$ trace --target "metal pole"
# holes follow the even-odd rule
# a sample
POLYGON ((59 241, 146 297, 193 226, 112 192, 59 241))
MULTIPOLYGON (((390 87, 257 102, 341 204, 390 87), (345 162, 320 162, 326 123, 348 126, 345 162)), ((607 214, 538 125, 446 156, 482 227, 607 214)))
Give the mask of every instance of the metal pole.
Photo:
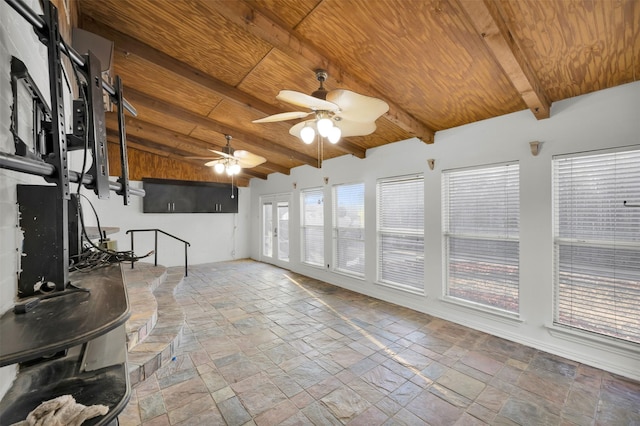
MULTIPOLYGON (((34 27, 38 32, 42 34, 45 27, 45 21, 31 9, 21 0, 5 0, 11 7, 34 27)), ((85 62, 82 56, 76 51, 61 41, 59 44, 60 46, 60 50, 64 53, 79 66, 84 68, 85 62)), ((111 97, 115 97, 116 92, 112 86, 106 81, 102 80, 102 86, 111 97)), ((123 105, 133 116, 137 116, 137 110, 125 99, 123 99, 123 105)))
POLYGON ((188 265, 187 250, 188 248, 186 244, 184 245, 185 249, 185 277, 188 276, 188 265))
POLYGON ((115 82, 116 86, 116 97, 118 104, 118 119, 119 139, 120 157, 121 175, 118 181, 122 187, 120 194, 123 198, 123 202, 125 206, 129 204, 130 199, 128 161, 126 139, 126 129, 124 111, 121 105, 123 104, 122 83, 120 76, 116 76, 115 82))
POLYGON ((47 157, 46 162, 54 166, 56 173, 44 179, 55 184, 56 189, 55 203, 53 209, 54 220, 52 224, 57 232, 57 243, 51 255, 55 262, 55 269, 50 280, 54 282, 57 291, 63 291, 69 283, 69 219, 68 202, 71 198, 69 188, 69 176, 65 119, 62 69, 60 45, 62 40, 58 26, 58 12, 56 8, 51 2, 45 1, 43 4, 45 27, 41 33, 45 38, 44 42, 47 47, 51 118, 49 134, 52 144, 52 153, 47 157))
POLYGON ((24 18, 35 28, 38 30, 42 30, 44 27, 44 20, 38 15, 29 8, 25 3, 20 0, 5 0, 9 5, 24 18))
POLYGON ((4 153, 0 153, 0 168, 41 176, 50 176, 54 174, 56 169, 52 164, 46 163, 39 161, 31 160, 25 157, 4 153))
MULTIPOLYGON (((46 163, 42 161, 34 160, 18 155, 8 154, 4 152, 0 152, 0 169, 12 170, 18 172, 26 173, 38 176, 54 176, 56 169, 53 164, 46 163)), ((81 174, 73 170, 69 170, 69 182, 79 183, 81 174)), ((130 186, 129 191, 130 195, 135 195, 143 198, 145 194, 144 189, 131 188, 130 186)), ((93 176, 85 173, 82 176, 82 185, 91 185, 93 182, 93 176)), ((109 189, 116 192, 122 191, 122 185, 118 182, 109 182, 109 189)))
POLYGON ((157 262, 158 250, 157 251, 158 243, 158 230, 155 230, 155 237, 154 256, 154 265, 157 266, 157 262))
MULTIPOLYGON (((134 232, 131 232, 131 250, 132 256, 135 252, 134 251, 134 232)), ((134 269, 134 265, 135 261, 133 259, 131 262, 131 269, 134 269)))
MULTIPOLYGON (((56 169, 54 165, 40 161, 31 159, 24 157, 0 152, 0 168, 21 172, 44 177, 55 175, 56 169)), ((69 170, 69 182, 75 183, 79 183, 81 174, 75 171, 69 170)), ((93 176, 86 173, 82 175, 82 185, 91 185, 94 181, 93 176)), ((122 191, 122 185, 118 182, 109 181, 109 189, 116 192, 122 191)), ((130 195, 145 196, 144 189, 129 188, 130 195)))

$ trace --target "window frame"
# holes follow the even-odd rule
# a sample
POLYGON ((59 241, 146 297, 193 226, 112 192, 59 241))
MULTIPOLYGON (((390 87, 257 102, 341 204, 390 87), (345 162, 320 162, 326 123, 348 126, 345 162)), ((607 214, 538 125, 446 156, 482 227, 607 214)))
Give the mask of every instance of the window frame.
MULTIPOLYGON (((382 285, 410 293, 424 296, 426 294, 425 283, 425 253, 424 230, 425 211, 424 206, 424 173, 399 176, 378 179, 376 185, 376 283, 382 285), (416 255, 421 264, 421 288, 411 284, 405 284, 394 280, 383 279, 383 253, 382 244, 385 236, 390 237, 420 237, 422 242, 422 249, 420 253, 416 255), (421 215, 421 227, 412 229, 393 227, 387 227, 383 225, 383 216, 382 211, 383 207, 382 190, 384 185, 391 184, 398 184, 404 182, 412 184, 419 182, 421 190, 422 201, 421 206, 422 210, 421 215)), ((416 277, 407 277, 410 279, 416 277)))
POLYGON ((324 232, 325 228, 324 201, 324 187, 317 187, 315 188, 308 188, 300 191, 300 235, 301 257, 300 259, 303 264, 314 267, 324 268, 325 262, 325 237, 324 232), (322 225, 310 225, 306 223, 306 200, 305 196, 309 194, 319 194, 322 199, 321 205, 322 217, 322 225), (319 263, 311 262, 306 259, 308 248, 306 244, 307 240, 305 237, 307 235, 306 230, 309 229, 313 229, 318 230, 322 238, 321 245, 322 245, 321 250, 322 261, 319 263))
POLYGON ((332 188, 332 249, 333 253, 332 258, 332 271, 344 275, 363 280, 366 274, 366 241, 365 218, 366 208, 365 204, 366 192, 366 186, 364 182, 354 182, 348 183, 333 184, 332 188), (347 186, 361 186, 362 190, 362 217, 360 218, 361 226, 357 227, 342 227, 338 226, 339 218, 339 209, 338 188, 347 186), (339 255, 340 257, 339 243, 342 239, 344 241, 349 240, 361 242, 362 246, 362 252, 363 260, 362 272, 347 269, 339 266, 339 255), (340 238, 341 229, 359 229, 360 238, 340 238))
MULTIPOLYGON (((561 228, 561 218, 560 206, 574 200, 566 199, 560 200, 560 175, 563 161, 568 160, 572 161, 592 157, 591 161, 595 162, 595 157, 629 153, 633 152, 636 156, 640 155, 640 146, 636 145, 616 148, 572 153, 553 156, 552 161, 552 173, 553 263, 553 308, 552 323, 549 330, 562 331, 568 336, 574 335, 599 342, 607 342, 618 347, 624 348, 630 345, 637 348, 640 343, 640 333, 629 338, 600 331, 605 324, 601 323, 590 327, 587 323, 596 320, 580 317, 586 325, 582 327, 568 320, 564 321, 560 319, 563 314, 573 317, 573 312, 561 313, 561 298, 566 296, 561 295, 561 284, 560 280, 561 272, 568 266, 562 264, 560 257, 562 247, 569 250, 578 249, 586 249, 607 251, 624 250, 636 252, 635 257, 640 259, 640 238, 635 243, 615 238, 616 230, 601 234, 604 238, 597 238, 601 235, 586 236, 587 231, 583 230, 577 237, 569 237, 564 234, 571 231, 571 227, 561 228)), ((617 202, 613 204, 617 210, 611 211, 611 207, 607 208, 603 206, 596 211, 600 212, 599 218, 606 217, 607 213, 616 215, 625 209, 620 199, 620 207, 617 202)), ((593 277, 598 277, 602 274, 613 274, 614 280, 616 276, 616 269, 604 269, 597 265, 593 265, 593 277)), ((576 219, 578 228, 582 222, 586 209, 582 209, 580 218, 576 219)), ((578 290, 579 284, 571 284, 570 292, 578 290)), ((600 170, 613 171, 609 166, 600 166, 600 170)), ((617 173, 617 169, 604 179, 611 179, 617 173)), ((595 221, 601 230, 605 227, 601 221, 595 221)), ((617 182, 612 186, 616 189, 622 185, 617 182)), ((635 305, 640 307, 640 295, 635 305)), ((585 176, 577 176, 577 184, 582 183, 578 180, 585 176)), ((574 185, 573 174, 570 185, 574 185)), ((574 201, 571 207, 576 206, 574 201)), ((613 197, 619 194, 614 193, 613 197)), ((570 266, 573 267, 573 261, 570 266)))
MULTIPOLYGON (((511 320, 520 320, 520 311, 521 307, 520 298, 520 225, 520 168, 519 161, 509 161, 507 162, 489 164, 445 170, 442 173, 442 239, 443 261, 443 300, 511 320), (450 208, 451 200, 451 190, 450 179, 451 175, 491 169, 507 168, 508 167, 516 167, 517 189, 517 203, 517 236, 481 233, 461 233, 451 232, 450 226, 451 222, 450 208), (450 294, 451 282, 451 238, 491 242, 512 242, 517 243, 517 266, 516 270, 517 278, 517 293, 516 297, 517 309, 513 310, 488 304, 478 300, 469 299, 450 294)), ((513 225, 507 225, 503 228, 509 233, 513 225)), ((511 223, 509 218, 505 219, 505 224, 511 223)))

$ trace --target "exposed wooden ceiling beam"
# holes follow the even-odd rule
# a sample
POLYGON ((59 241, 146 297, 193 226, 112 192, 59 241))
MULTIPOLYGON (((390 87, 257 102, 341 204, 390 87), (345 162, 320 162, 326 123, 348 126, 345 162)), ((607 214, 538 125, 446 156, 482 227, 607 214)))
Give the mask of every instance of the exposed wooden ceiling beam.
POLYGON ((404 130, 428 143, 433 143, 434 131, 410 115, 396 104, 387 99, 374 88, 351 75, 327 58, 323 56, 310 45, 247 3, 238 1, 221 1, 215 3, 215 10, 229 20, 240 26, 255 36, 264 40, 291 57, 304 66, 312 70, 319 68, 327 70, 329 74, 340 79, 349 89, 365 93, 369 95, 383 99, 389 104, 389 111, 383 116, 388 120, 404 130))
MULTIPOLYGON (((283 110, 248 94, 211 76, 205 74, 201 71, 170 56, 134 38, 120 32, 87 16, 83 16, 83 23, 86 28, 114 42, 115 49, 127 54, 132 54, 190 80, 206 89, 210 90, 227 99, 265 114, 270 115, 285 112, 283 110)), ((347 154, 351 154, 359 158, 365 158, 366 150, 344 139, 335 147, 347 154)))
POLYGON ((478 33, 482 38, 526 104, 538 120, 550 117, 551 101, 543 89, 527 58, 514 39, 501 10, 499 3, 495 0, 457 0, 478 33))
MULTIPOLYGON (((152 142, 156 145, 168 147, 172 150, 166 152, 175 152, 176 148, 186 153, 185 156, 192 156, 201 155, 203 150, 214 150, 221 151, 224 146, 207 141, 177 133, 171 130, 140 120, 141 119, 126 116, 127 140, 131 140, 132 136, 136 136, 152 142), (169 144, 164 141, 171 141, 175 143, 169 144), (146 137, 140 135, 147 135, 146 137)), ((272 172, 278 172, 289 175, 290 169, 284 166, 268 161, 258 166, 262 169, 266 169, 272 172)), ((107 116, 107 134, 117 136, 117 129, 118 124, 115 116, 111 114, 107 116)), ((185 159, 178 155, 174 158, 181 159, 185 159)))
POLYGON ((115 49, 129 54, 133 54, 147 61, 155 64, 191 81, 232 101, 255 109, 266 114, 276 114, 284 111, 277 107, 252 96, 236 88, 170 56, 138 40, 114 29, 83 14, 82 18, 83 26, 109 40, 113 41, 115 49))
POLYGON ((211 130, 223 134, 230 134, 239 139, 279 154, 284 155, 292 159, 297 160, 315 167, 317 161, 314 157, 292 150, 266 139, 255 136, 237 128, 231 127, 208 117, 197 114, 159 99, 153 97, 126 86, 123 90, 128 100, 134 105, 139 105, 152 109, 162 111, 176 118, 211 130))
MULTIPOLYGON (((152 154, 157 157, 162 157, 170 161, 176 161, 180 163, 185 162, 195 166, 196 164, 191 160, 184 160, 179 157, 153 147, 140 144, 129 140, 127 144, 129 150, 140 151, 142 153, 152 154)), ((238 186, 248 187, 252 176, 241 175, 234 177, 234 184, 238 186)), ((130 169, 129 173, 130 179, 141 180, 146 176, 138 170, 130 169)), ((119 150, 119 139, 111 137, 108 137, 109 146, 115 150, 119 150)), ((116 162, 114 174, 119 174, 120 163, 116 162)), ((221 180, 214 178, 209 181, 220 182, 221 180)), ((130 151, 128 156, 131 158, 133 153, 134 152, 130 151)), ((226 181, 226 174, 222 181, 226 181)), ((200 164, 198 168, 204 168, 200 164)))
MULTIPOLYGON (((128 136, 126 141, 133 143, 138 149, 149 148, 148 152, 158 154, 158 151, 165 153, 165 156, 172 159, 189 163, 195 166, 202 167, 206 167, 201 161, 193 160, 185 158, 185 156, 190 156, 190 152, 183 151, 178 149, 160 145, 147 139, 135 136, 128 136)), ((267 175, 250 169, 242 169, 241 174, 247 175, 250 178, 254 177, 262 179, 266 179, 267 175)), ((107 135, 109 139, 114 141, 118 140, 118 132, 108 128, 107 135)))

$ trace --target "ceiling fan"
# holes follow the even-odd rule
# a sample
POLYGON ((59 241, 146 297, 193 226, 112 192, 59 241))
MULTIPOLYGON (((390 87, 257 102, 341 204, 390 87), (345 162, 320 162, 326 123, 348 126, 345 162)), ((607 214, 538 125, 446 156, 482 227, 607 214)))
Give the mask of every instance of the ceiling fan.
POLYGON ((236 150, 230 146, 232 135, 225 135, 227 143, 225 147, 220 151, 210 149, 208 150, 218 155, 217 157, 185 157, 191 159, 212 160, 205 163, 205 166, 213 167, 217 174, 225 172, 231 176, 239 174, 242 168, 252 168, 264 163, 267 161, 264 157, 251 153, 245 150, 236 150))
POLYGON ((285 112, 254 120, 253 123, 266 123, 305 118, 311 115, 315 117, 311 120, 305 120, 292 126, 289 133, 299 138, 305 143, 311 144, 317 134, 328 139, 332 143, 337 143, 341 137, 356 136, 364 136, 372 133, 376 130, 375 120, 388 111, 389 107, 387 103, 380 99, 363 95, 344 89, 326 90, 323 85, 329 74, 324 70, 319 69, 315 71, 320 87, 310 95, 291 90, 281 90, 275 99, 312 110, 308 112, 304 111, 285 112))

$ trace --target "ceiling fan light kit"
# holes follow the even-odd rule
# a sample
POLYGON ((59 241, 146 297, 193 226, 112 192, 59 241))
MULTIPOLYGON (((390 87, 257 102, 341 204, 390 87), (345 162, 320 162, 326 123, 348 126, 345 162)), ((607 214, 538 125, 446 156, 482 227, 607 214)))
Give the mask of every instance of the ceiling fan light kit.
POLYGON ((225 173, 231 177, 240 174, 243 168, 252 168, 257 166, 266 162, 264 157, 254 154, 245 150, 236 150, 230 146, 232 135, 225 135, 227 142, 226 146, 221 149, 223 151, 209 150, 219 156, 217 157, 186 157, 193 159, 210 159, 213 161, 208 161, 204 166, 212 167, 216 173, 220 174, 225 173))
POLYGON ((323 84, 329 76, 325 70, 316 70, 316 78, 320 83, 320 87, 310 95, 290 90, 281 90, 276 98, 281 101, 310 109, 310 112, 297 111, 280 113, 252 121, 256 123, 266 123, 305 118, 313 113, 315 119, 300 122, 291 127, 289 133, 299 138, 306 144, 312 144, 317 135, 327 139, 330 143, 335 144, 343 137, 368 135, 374 132, 376 128, 375 121, 381 116, 388 111, 389 107, 387 103, 379 99, 366 96, 342 89, 327 91, 323 84))
POLYGON ((207 163, 206 165, 212 165, 216 173, 221 174, 226 172, 227 176, 237 175, 241 172, 242 168, 236 161, 229 159, 222 159, 218 160, 211 161, 212 164, 207 163))
POLYGON ((308 122, 307 122, 305 126, 301 129, 300 133, 300 137, 305 144, 311 144, 314 140, 315 136, 315 132, 313 128, 310 126, 308 122))

